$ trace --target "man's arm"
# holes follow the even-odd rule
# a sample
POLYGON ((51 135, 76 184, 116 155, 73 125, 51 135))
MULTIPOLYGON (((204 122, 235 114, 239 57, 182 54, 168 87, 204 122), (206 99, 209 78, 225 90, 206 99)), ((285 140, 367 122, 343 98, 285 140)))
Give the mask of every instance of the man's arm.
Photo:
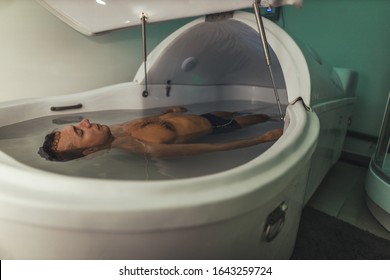
POLYGON ((165 144, 143 143, 143 147, 144 153, 152 157, 168 157, 187 156, 200 154, 205 153, 230 150, 248 147, 271 141, 275 141, 282 135, 283 131, 282 129, 277 129, 267 132, 264 134, 253 138, 233 141, 224 143, 210 144, 206 143, 184 144, 165 144))

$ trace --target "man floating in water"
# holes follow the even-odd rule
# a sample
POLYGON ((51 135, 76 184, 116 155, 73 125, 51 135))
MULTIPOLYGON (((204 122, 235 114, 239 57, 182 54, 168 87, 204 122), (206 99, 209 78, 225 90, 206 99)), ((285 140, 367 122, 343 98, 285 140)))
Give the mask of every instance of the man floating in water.
POLYGON ((163 157, 184 156, 243 148, 266 142, 277 140, 282 134, 283 129, 275 129, 253 138, 239 140, 223 143, 212 144, 204 143, 189 143, 194 139, 208 134, 228 132, 252 125, 264 122, 270 119, 269 115, 259 114, 237 116, 232 112, 219 111, 201 115, 182 114, 188 109, 178 106, 169 109, 161 115, 141 118, 124 123, 107 126, 102 124, 90 123, 88 119, 83 119, 79 124, 66 126, 47 135, 43 144, 38 153, 43 157, 52 161, 67 161, 89 155, 105 149, 118 148, 136 154, 147 155, 153 157, 163 157))

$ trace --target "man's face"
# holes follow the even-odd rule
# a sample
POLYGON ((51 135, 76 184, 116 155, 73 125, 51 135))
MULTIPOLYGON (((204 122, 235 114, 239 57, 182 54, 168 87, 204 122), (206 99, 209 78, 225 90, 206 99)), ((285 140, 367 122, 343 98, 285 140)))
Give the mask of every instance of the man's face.
POLYGON ((97 147, 102 147, 108 144, 112 138, 112 135, 108 126, 94 123, 91 124, 88 119, 83 119, 79 124, 75 125, 70 125, 63 128, 59 130, 60 134, 58 145, 56 150, 60 152, 62 151, 80 149, 85 149, 97 147))

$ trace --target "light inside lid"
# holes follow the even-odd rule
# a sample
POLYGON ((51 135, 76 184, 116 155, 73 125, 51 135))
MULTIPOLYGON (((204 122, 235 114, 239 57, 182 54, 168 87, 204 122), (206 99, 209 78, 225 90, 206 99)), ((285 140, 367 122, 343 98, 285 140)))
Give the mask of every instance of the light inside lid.
POLYGON ((101 0, 96 0, 96 3, 103 5, 106 5, 106 2, 101 0))

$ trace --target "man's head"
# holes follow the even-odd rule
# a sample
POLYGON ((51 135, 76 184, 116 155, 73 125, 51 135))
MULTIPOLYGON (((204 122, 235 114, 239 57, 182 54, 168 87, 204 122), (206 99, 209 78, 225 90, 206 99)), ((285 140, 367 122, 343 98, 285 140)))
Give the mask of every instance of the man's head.
POLYGON ((82 157, 103 149, 109 148, 113 139, 111 132, 108 126, 95 123, 91 124, 88 119, 83 119, 78 125, 70 125, 46 135, 43 145, 38 152, 42 157, 52 161, 67 161, 82 157))

